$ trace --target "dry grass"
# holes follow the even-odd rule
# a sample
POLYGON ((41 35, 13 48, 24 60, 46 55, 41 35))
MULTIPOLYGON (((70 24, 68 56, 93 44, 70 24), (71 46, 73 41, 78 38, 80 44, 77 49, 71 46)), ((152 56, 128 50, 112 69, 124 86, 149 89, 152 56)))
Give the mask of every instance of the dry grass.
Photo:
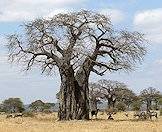
POLYGON ((9 119, 5 119, 5 115, 1 115, 0 118, 0 132, 162 132, 162 117, 159 117, 159 119, 151 121, 137 121, 133 119, 133 113, 131 112, 130 111, 128 119, 123 113, 119 113, 113 117, 116 119, 114 121, 110 121, 106 120, 106 115, 101 115, 99 112, 99 116, 98 119, 94 119, 89 121, 68 121, 58 122, 56 116, 57 118, 56 113, 54 113, 50 115, 42 114, 44 115, 37 115, 36 118, 23 118, 9 119))

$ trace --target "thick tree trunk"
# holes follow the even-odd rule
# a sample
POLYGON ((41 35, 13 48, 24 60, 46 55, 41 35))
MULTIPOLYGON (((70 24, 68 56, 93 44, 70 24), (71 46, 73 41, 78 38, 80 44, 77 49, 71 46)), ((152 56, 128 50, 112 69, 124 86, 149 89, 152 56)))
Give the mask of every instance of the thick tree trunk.
POLYGON ((76 118, 76 114, 77 110, 76 109, 77 105, 77 101, 75 93, 76 88, 75 87, 75 81, 74 74, 73 70, 69 68, 70 69, 62 69, 64 68, 60 69, 61 81, 61 85, 59 99, 60 100, 58 116, 59 116, 59 120, 67 120, 74 119, 76 118))
POLYGON ((61 81, 61 86, 59 99, 60 101, 59 111, 58 114, 59 120, 72 120, 76 119, 78 120, 85 119, 89 119, 89 101, 87 95, 88 82, 85 84, 79 85, 78 80, 74 76, 74 72, 72 68, 66 69, 62 69, 64 68, 60 69, 61 81))
POLYGON ((79 82, 78 84, 79 88, 80 86, 81 92, 80 90, 81 94, 81 97, 82 101, 80 103, 80 112, 79 115, 78 113, 79 119, 84 119, 89 120, 89 94, 88 83, 88 79, 84 82, 83 83, 81 86, 79 82))
POLYGON ((81 91, 81 96, 83 100, 81 103, 81 107, 80 105, 81 110, 80 114, 78 115, 80 115, 80 119, 85 119, 89 120, 89 113, 90 109, 89 102, 89 90, 88 85, 90 73, 90 69, 91 69, 90 67, 91 65, 89 61, 88 59, 87 62, 86 60, 82 67, 80 67, 80 68, 77 72, 75 77, 78 83, 78 87, 80 87, 81 91))
POLYGON ((69 65, 71 64, 65 65, 64 64, 64 68, 62 67, 60 67, 59 72, 60 70, 61 80, 60 99, 60 106, 58 114, 60 120, 75 120, 73 119, 82 120, 89 120, 89 90, 88 85, 91 68, 91 63, 93 63, 88 60, 90 59, 86 59, 84 63, 77 72, 75 75, 72 66, 69 65))

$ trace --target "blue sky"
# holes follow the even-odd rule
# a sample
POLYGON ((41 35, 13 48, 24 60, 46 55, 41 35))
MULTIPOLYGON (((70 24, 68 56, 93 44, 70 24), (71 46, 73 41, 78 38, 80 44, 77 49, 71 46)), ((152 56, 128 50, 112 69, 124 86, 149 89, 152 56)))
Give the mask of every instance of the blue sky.
POLYGON ((142 64, 137 66, 136 70, 130 73, 117 72, 112 74, 108 73, 104 77, 99 77, 93 74, 91 76, 90 81, 96 81, 103 78, 121 81, 124 82, 132 89, 137 93, 138 93, 143 89, 151 86, 156 88, 162 92, 162 1, 160 0, 105 0, 1 0, 0 3, 0 69, 0 101, 10 97, 20 97, 25 103, 29 103, 37 99, 42 99, 43 101, 56 102, 55 95, 59 89, 60 81, 59 76, 57 72, 53 76, 49 76, 41 75, 39 70, 35 69, 28 73, 24 73, 20 71, 21 67, 16 64, 12 65, 7 62, 7 53, 6 49, 4 45, 6 44, 5 35, 14 33, 19 30, 20 26, 24 21, 28 21, 40 17, 50 17, 60 12, 75 11, 82 9, 86 9, 96 11, 102 13, 111 17, 114 27, 119 29, 136 30, 144 33, 148 41, 147 47, 148 51, 142 64))

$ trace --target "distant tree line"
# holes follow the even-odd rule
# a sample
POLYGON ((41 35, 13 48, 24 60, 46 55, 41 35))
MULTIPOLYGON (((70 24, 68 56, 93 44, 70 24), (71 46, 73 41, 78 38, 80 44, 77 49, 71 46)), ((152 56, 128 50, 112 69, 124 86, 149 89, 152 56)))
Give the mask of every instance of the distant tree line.
POLYGON ((23 102, 22 102, 20 98, 10 98, 5 100, 4 100, 0 106, 0 110, 1 112, 10 113, 21 113, 26 111, 31 112, 41 112, 50 113, 54 111, 54 109, 55 103, 44 103, 43 101, 39 100, 37 100, 33 102, 29 105, 26 108, 25 106, 23 102))
POLYGON ((96 110, 98 109, 97 106, 99 103, 103 103, 106 102, 107 104, 107 108, 105 109, 112 109, 120 111, 130 110, 137 111, 141 110, 142 111, 158 110, 161 108, 162 104, 162 94, 156 88, 150 87, 141 91, 139 95, 135 94, 128 86, 123 83, 116 81, 108 80, 102 79, 104 80, 99 80, 99 81, 94 83, 90 83, 89 85, 90 93, 89 91, 90 97, 90 102, 91 110, 96 110))
MULTIPOLYGON (((126 84, 116 81, 115 81, 103 79, 97 82, 89 84, 89 99, 91 112, 93 110, 97 110, 99 104, 107 104, 105 108, 104 107, 105 110, 122 111, 130 110, 135 111, 144 111, 157 110, 162 109, 162 95, 156 88, 150 87, 141 91, 139 95, 138 95, 129 88, 126 84)), ((0 106, 0 110, 1 112, 12 113, 25 112, 23 111, 34 112, 41 112, 50 113, 57 110, 54 108, 56 104, 54 103, 46 103, 40 100, 37 100, 33 102, 27 106, 24 105, 20 98, 11 98, 4 100, 0 106)), ((161 114, 162 112, 162 110, 161 110, 161 114)))

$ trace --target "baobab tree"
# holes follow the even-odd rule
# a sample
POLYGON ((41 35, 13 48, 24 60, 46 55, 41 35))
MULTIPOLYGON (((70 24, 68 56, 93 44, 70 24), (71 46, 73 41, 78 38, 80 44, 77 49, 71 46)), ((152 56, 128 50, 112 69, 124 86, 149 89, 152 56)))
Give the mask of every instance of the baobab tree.
POLYGON ((108 104, 107 105, 108 109, 113 108, 115 107, 115 103, 118 101, 123 101, 125 97, 125 93, 124 92, 126 88, 127 90, 127 86, 123 83, 121 83, 117 81, 115 81, 103 79, 104 80, 99 80, 98 82, 100 86, 101 91, 102 91, 101 93, 103 94, 103 98, 107 101, 108 104))
POLYGON ((135 101, 137 100, 137 96, 136 95, 132 90, 127 87, 126 87, 122 89, 118 92, 118 99, 116 99, 120 102, 123 102, 126 106, 129 110, 131 104, 135 101))
POLYGON ((149 88, 142 90, 140 94, 140 97, 143 103, 145 103, 147 107, 147 111, 150 111, 151 109, 151 105, 152 107, 153 102, 157 105, 158 102, 160 98, 160 91, 159 91, 152 87, 149 87, 149 88))
POLYGON ((45 103, 44 102, 40 100, 37 100, 33 102, 29 105, 29 109, 34 112, 43 112, 45 103))
POLYGON ((58 14, 53 17, 49 19, 37 19, 31 22, 26 23, 23 27, 23 31, 18 34, 9 35, 8 40, 9 58, 12 62, 17 61, 22 63, 26 66, 25 70, 30 70, 34 65, 41 68, 42 72, 52 73, 57 68, 59 72, 61 79, 61 83, 59 95, 60 102, 60 106, 58 114, 60 120, 81 119, 89 119, 89 97, 88 82, 91 71, 98 75, 102 75, 108 71, 128 70, 132 70, 137 62, 141 62, 146 52, 145 47, 143 44, 144 40, 143 34, 136 32, 122 31, 118 31, 114 30, 110 20, 108 17, 98 13, 82 10, 84 11, 75 12, 64 14, 58 14))

